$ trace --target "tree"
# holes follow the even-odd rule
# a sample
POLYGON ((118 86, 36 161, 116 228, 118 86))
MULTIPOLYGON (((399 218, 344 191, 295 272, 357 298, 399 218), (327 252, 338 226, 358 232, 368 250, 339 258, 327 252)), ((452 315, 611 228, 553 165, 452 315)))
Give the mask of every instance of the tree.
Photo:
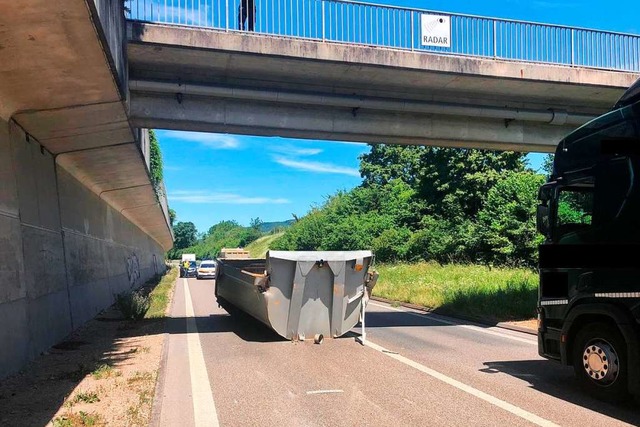
POLYGON ((173 229, 175 238, 174 247, 176 249, 183 249, 191 246, 196 243, 197 239, 197 230, 195 226, 192 222, 178 222, 173 229))
POLYGON ((479 232, 482 256, 485 261, 500 264, 535 266, 538 246, 544 238, 536 232, 536 208, 538 204, 537 195, 538 190, 545 180, 543 175, 528 171, 509 174, 489 190, 486 203, 478 216, 479 232))
POLYGON ((253 217, 250 221, 250 227, 256 230, 260 230, 261 227, 264 222, 258 217, 254 218, 253 217))
POLYGON ((175 220, 177 216, 176 211, 171 208, 168 209, 170 224, 172 228, 174 225, 175 220))
POLYGON ((418 191, 421 197, 426 200, 428 211, 432 214, 448 218, 469 219, 474 220, 482 206, 489 189, 499 181, 504 173, 511 171, 516 172, 525 170, 524 155, 520 153, 470 149, 438 148, 428 147, 421 159, 423 167, 420 178, 418 191))
POLYGON ((149 130, 150 168, 150 174, 151 182, 157 194, 161 191, 161 185, 163 178, 163 162, 162 155, 159 143, 153 130, 149 130))
POLYGON ((542 168, 545 174, 549 177, 551 176, 553 172, 554 154, 547 154, 543 162, 542 168))
POLYGON ((375 185, 381 186, 398 179, 412 186, 416 184, 422 169, 421 161, 426 148, 422 146, 407 146, 380 144, 369 144, 371 148, 369 153, 364 154, 360 156, 360 173, 363 179, 362 185, 365 187, 375 185))
POLYGON ((218 239, 223 236, 227 233, 232 230, 241 227, 236 221, 230 220, 222 221, 209 228, 207 235, 213 237, 214 239, 218 239))
POLYGON ((450 218, 465 218, 474 219, 482 205, 488 190, 499 180, 503 173, 510 171, 523 171, 525 166, 524 155, 520 153, 470 149, 446 148, 379 144, 371 146, 371 152, 361 156, 360 172, 363 177, 363 186, 367 187, 384 185, 396 179, 402 180, 414 189, 426 207, 425 213, 450 218))

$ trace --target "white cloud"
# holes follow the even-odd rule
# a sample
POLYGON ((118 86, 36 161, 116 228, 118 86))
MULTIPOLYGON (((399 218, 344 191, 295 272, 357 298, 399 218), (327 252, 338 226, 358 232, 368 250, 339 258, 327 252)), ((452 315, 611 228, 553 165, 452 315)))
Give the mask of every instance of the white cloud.
POLYGON ((164 131, 166 136, 188 142, 194 142, 211 149, 239 149, 241 145, 238 138, 234 136, 225 134, 218 134, 201 132, 164 131))
POLYGON ((291 202, 288 199, 280 198, 254 197, 249 197, 231 193, 213 192, 198 190, 194 191, 190 190, 180 190, 169 193, 168 197, 171 202, 181 202, 195 204, 234 204, 238 205, 259 204, 287 204, 291 202))
POLYGON ((278 146, 272 146, 268 149, 273 152, 278 153, 289 156, 312 156, 317 155, 323 152, 323 150, 318 148, 301 148, 291 145, 280 145, 278 146))
POLYGON ((360 174, 358 170, 354 168, 345 167, 329 163, 306 161, 287 158, 280 156, 275 156, 273 160, 277 163, 290 168, 298 170, 322 173, 342 174, 351 176, 360 177, 360 174))

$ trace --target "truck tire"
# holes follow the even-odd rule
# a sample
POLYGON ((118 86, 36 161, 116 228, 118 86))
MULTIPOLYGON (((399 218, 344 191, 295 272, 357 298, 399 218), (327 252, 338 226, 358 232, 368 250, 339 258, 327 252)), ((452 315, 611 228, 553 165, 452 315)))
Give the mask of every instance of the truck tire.
POLYGON ((592 323, 583 327, 577 334, 574 340, 573 359, 573 365, 576 376, 583 389, 599 399, 611 402, 623 401, 629 399, 628 380, 628 366, 625 340, 616 327, 604 323, 592 323))

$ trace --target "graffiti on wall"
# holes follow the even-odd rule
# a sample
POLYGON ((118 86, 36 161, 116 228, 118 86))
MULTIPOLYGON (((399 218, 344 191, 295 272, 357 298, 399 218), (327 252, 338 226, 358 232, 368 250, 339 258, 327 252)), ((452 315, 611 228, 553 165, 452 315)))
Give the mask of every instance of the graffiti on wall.
POLYGON ((134 288, 138 282, 141 276, 139 259, 135 253, 132 253, 127 259, 127 273, 129 280, 130 288, 134 288))

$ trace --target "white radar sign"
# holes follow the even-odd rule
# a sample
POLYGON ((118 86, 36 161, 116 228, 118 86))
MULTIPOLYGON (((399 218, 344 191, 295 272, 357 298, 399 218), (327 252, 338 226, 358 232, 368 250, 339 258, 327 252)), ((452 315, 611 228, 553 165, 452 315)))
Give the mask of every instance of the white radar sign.
POLYGON ((449 16, 440 15, 422 14, 421 17, 421 27, 422 31, 421 36, 421 44, 424 46, 447 47, 447 48, 451 47, 451 22, 449 16))

